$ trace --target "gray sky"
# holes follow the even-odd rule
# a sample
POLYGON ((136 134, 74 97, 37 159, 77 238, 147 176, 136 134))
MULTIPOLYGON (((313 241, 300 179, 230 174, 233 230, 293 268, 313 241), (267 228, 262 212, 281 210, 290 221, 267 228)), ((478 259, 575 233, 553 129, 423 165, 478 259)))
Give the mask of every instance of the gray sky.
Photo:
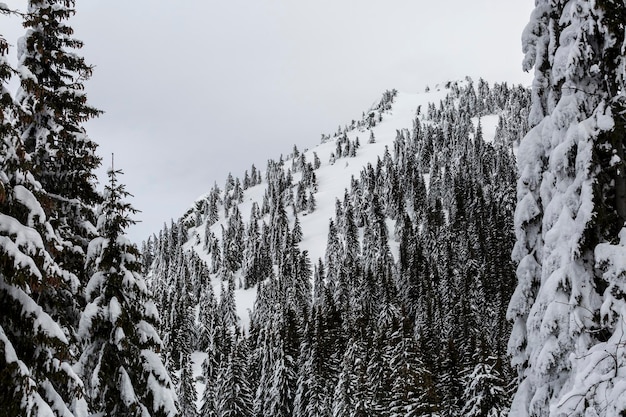
MULTIPOLYGON (((100 177, 104 182, 111 152, 115 152, 116 168, 123 168, 128 191, 136 196, 130 201, 143 212, 136 217, 142 221, 128 233, 138 244, 172 218, 179 218, 197 197, 209 190, 215 180, 221 188, 229 171, 240 178, 252 163, 264 170, 267 159, 289 153, 295 143, 300 150, 318 144, 322 133, 329 133, 359 116, 389 88, 409 92, 423 91, 425 86, 470 76, 487 80, 529 84, 531 77, 521 71, 521 34, 534 4, 533 0, 448 0, 430 1, 408 0, 224 0, 77 0, 77 15, 69 22, 78 38, 86 43, 81 53, 96 69, 86 88, 91 103, 106 113, 86 126, 90 137, 100 144, 99 153, 104 159, 100 177)), ((13 46, 23 33, 19 19, 2 17, 1 31, 13 46)), ((26 0, 2 0, 13 8, 26 9, 26 0)))

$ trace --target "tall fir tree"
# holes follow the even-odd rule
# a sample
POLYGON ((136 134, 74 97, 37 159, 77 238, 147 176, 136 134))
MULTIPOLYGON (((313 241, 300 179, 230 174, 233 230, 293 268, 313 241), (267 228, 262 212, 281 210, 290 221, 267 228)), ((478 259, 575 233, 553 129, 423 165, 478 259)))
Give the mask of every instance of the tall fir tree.
POLYGON ((534 126, 521 143, 518 154, 520 176, 517 188, 518 200, 515 216, 516 243, 513 256, 518 263, 517 273, 518 285, 509 306, 508 315, 514 326, 509 343, 509 351, 522 379, 511 409, 513 416, 582 415, 622 416, 626 409, 626 389, 623 335, 626 310, 624 278, 626 253, 626 179, 624 147, 626 122, 623 114, 626 109, 624 59, 626 5, 622 2, 607 0, 589 1, 539 0, 523 33, 524 70, 535 69, 529 122, 534 126))
POLYGON ((88 104, 83 84, 91 77, 92 69, 76 51, 84 46, 82 42, 73 37, 73 30, 66 22, 74 13, 75 0, 30 0, 23 24, 27 30, 18 45, 18 71, 21 83, 16 98, 19 107, 17 127, 26 151, 30 156, 33 173, 47 193, 46 203, 50 207, 49 220, 54 227, 62 245, 56 258, 69 270, 85 282, 84 269, 85 251, 89 242, 95 235, 93 206, 102 199, 95 187, 95 170, 101 163, 95 152, 97 144, 89 138, 82 124, 102 113, 88 104))
POLYGON ((218 378, 217 391, 217 416, 222 417, 252 417, 253 396, 248 379, 248 362, 250 353, 246 345, 246 341, 237 336, 236 341, 228 358, 224 360, 223 370, 218 378))
MULTIPOLYGON (((62 299, 64 295, 75 294, 79 285, 76 276, 59 265, 49 250, 60 243, 44 207, 48 197, 46 192, 35 178, 18 131, 14 127, 14 119, 17 112, 6 86, 13 72, 6 58, 8 43, 0 36, 0 265, 0 303, 2 310, 0 317, 0 403, 4 414, 30 417, 50 415, 87 416, 87 404, 83 397, 83 383, 71 368, 72 354, 71 329, 66 326, 67 322, 58 320, 59 306, 42 300, 41 294, 45 293, 49 300, 62 299)), ((0 11, 6 13, 4 5, 0 11)))
POLYGON ((189 354, 186 354, 183 358, 183 362, 180 377, 180 381, 178 387, 178 393, 180 413, 180 417, 198 417, 198 411, 196 407, 197 394, 193 378, 192 362, 189 354))
POLYGON ((173 417, 177 415, 177 398, 170 378, 159 356, 162 343, 156 329, 159 322, 158 312, 141 274, 141 259, 137 249, 124 235, 125 229, 135 222, 129 217, 137 211, 124 200, 129 194, 116 178, 122 172, 111 168, 108 172, 110 184, 105 187, 104 201, 100 208, 97 225, 100 236, 90 242, 86 267, 92 274, 85 291, 88 303, 81 317, 79 332, 84 348, 77 369, 83 377, 90 406, 94 412, 108 415, 149 416, 173 417))

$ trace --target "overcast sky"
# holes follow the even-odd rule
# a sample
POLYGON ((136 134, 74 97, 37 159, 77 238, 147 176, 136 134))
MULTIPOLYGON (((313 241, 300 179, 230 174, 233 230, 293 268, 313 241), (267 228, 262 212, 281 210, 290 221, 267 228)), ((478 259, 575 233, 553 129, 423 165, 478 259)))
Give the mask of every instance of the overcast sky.
MULTIPOLYGON (((469 76, 528 85, 531 77, 521 71, 521 33, 533 8, 534 0, 446 0, 430 1, 408 0, 225 0, 77 0, 77 15, 69 21, 77 38, 86 42, 81 54, 96 68, 86 90, 91 104, 105 111, 103 116, 87 124, 88 135, 99 144, 104 166, 99 175, 103 182, 112 151, 115 155, 115 166, 126 173, 121 179, 135 196, 131 201, 142 212, 136 217, 143 222, 129 230, 130 237, 138 243, 159 230, 163 223, 179 216, 216 181, 221 188, 229 171, 240 178, 252 163, 264 170, 267 159, 289 153, 295 143, 300 150, 318 144, 322 133, 329 133, 357 118, 389 88, 407 92, 423 91, 425 86, 469 76)), ((23 33, 19 19, 2 17, 1 31, 13 46, 23 33)), ((26 9, 26 0, 2 0, 12 8, 26 9)))

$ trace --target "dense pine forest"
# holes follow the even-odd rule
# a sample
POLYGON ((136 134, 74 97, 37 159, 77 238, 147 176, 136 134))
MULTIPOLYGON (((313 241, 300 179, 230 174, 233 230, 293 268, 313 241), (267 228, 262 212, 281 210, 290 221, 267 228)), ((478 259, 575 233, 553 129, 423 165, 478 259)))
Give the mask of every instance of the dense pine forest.
POLYGON ((81 46, 68 22, 75 12, 73 0, 29 0, 27 12, 16 12, 0 2, 0 14, 22 19, 26 32, 19 42, 15 67, 8 62, 9 42, 0 36, 0 415, 72 417, 103 416, 267 417, 560 416, 623 416, 626 412, 626 352, 624 348, 626 284, 625 49, 626 4, 609 0, 538 0, 523 37, 524 69, 535 73, 532 88, 467 78, 429 87, 414 95, 390 89, 358 119, 340 126, 311 149, 294 148, 265 164, 207 186, 207 191, 179 218, 168 222, 138 247, 124 235, 137 216, 113 161, 102 191, 97 186, 95 171, 101 162, 83 124, 102 113, 88 103, 84 89, 93 69, 79 54, 81 46), (9 88, 12 79, 19 83, 16 93, 9 88))
POLYGON ((179 397, 183 412, 194 416, 196 401, 189 361, 193 352, 203 352, 201 415, 311 416, 390 415, 498 415, 506 413, 516 378, 506 355, 510 326, 505 318, 508 302, 515 287, 515 268, 510 256, 514 242, 513 225, 516 173, 514 153, 525 129, 531 94, 525 88, 468 80, 439 87, 442 100, 415 109, 409 126, 395 131, 394 137, 377 137, 378 127, 394 116, 395 91, 387 91, 377 105, 364 113, 363 119, 341 128, 333 135, 323 135, 321 146, 302 153, 295 147, 287 157, 268 161, 264 176, 254 166, 240 178, 229 175, 222 189, 216 185, 179 220, 168 225, 144 246, 144 267, 161 313, 166 366, 179 378, 179 397), (382 154, 366 164, 334 201, 331 219, 319 218, 315 197, 323 192, 328 169, 357 160, 360 153, 386 139, 382 154), (315 228, 328 230, 319 259, 310 259, 307 241, 306 219, 315 228), (250 317, 238 317, 237 304, 249 302, 250 317), (492 126, 491 136, 485 140, 481 122, 483 118, 492 126))

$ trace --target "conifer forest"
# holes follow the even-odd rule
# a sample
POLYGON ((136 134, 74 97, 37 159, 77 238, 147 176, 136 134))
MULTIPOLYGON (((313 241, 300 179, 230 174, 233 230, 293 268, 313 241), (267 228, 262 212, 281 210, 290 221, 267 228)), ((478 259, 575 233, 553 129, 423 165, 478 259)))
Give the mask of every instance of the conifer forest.
POLYGON ((311 149, 292 148, 259 166, 214 182, 178 219, 168 221, 138 246, 125 233, 140 215, 129 202, 121 170, 113 165, 100 188, 95 172, 102 162, 84 124, 102 113, 87 101, 86 83, 94 68, 79 54, 83 43, 72 34, 75 0, 29 0, 27 10, 19 12, 0 2, 1 18, 21 18, 25 31, 20 41, 0 39, 0 416, 101 417, 366 417, 467 416, 471 417, 624 416, 626 412, 626 5, 622 0, 538 0, 522 36, 523 68, 535 77, 531 87, 469 78, 444 82, 415 93, 389 90, 358 119, 339 126, 311 149), (17 64, 9 62, 9 53, 17 53, 17 64))

